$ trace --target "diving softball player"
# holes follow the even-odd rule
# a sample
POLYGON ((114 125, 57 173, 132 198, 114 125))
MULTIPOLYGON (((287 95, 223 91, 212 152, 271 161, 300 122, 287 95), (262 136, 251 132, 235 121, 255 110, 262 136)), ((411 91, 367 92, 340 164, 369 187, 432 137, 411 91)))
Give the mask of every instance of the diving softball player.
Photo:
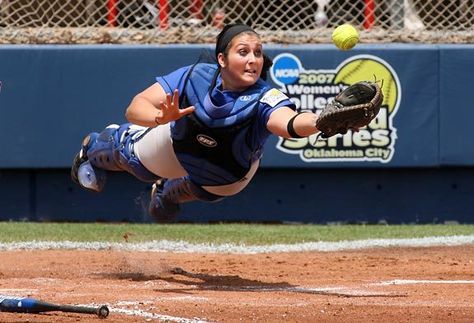
POLYGON ((263 52, 262 43, 257 33, 244 24, 226 25, 217 38, 215 53, 218 64, 199 63, 181 68, 165 76, 157 77, 156 83, 135 96, 126 111, 126 117, 129 123, 109 126, 99 133, 93 132, 84 139, 81 149, 74 159, 71 171, 71 178, 84 188, 94 191, 102 191, 109 171, 127 171, 144 182, 154 182, 149 211, 160 223, 173 220, 178 212, 180 203, 197 200, 213 202, 238 193, 246 187, 255 174, 259 165, 264 144, 271 134, 288 138, 309 136, 319 131, 315 126, 317 116, 312 113, 296 113, 294 105, 286 95, 265 82, 265 76, 272 63, 263 52))

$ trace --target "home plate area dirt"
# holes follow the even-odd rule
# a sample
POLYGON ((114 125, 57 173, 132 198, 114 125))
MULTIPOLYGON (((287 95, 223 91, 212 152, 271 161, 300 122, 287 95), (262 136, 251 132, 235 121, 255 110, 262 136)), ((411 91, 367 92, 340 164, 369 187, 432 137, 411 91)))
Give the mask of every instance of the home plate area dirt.
POLYGON ((474 322, 474 244, 454 247, 386 248, 331 252, 269 253, 249 254, 148 252, 105 250, 18 250, 0 251, 0 295, 30 297, 53 303, 89 306, 108 305, 111 314, 104 320, 94 315, 59 312, 47 312, 39 314, 0 313, 0 322, 245 322, 474 322))

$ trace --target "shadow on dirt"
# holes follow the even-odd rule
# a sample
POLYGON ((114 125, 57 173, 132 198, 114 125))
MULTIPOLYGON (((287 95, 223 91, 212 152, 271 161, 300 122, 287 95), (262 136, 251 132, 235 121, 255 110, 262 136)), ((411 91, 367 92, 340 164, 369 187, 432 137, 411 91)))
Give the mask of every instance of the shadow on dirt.
POLYGON ((224 291, 249 292, 285 292, 335 296, 342 297, 405 297, 405 294, 397 294, 354 289, 339 287, 331 287, 311 288, 294 285, 284 282, 264 282, 257 280, 246 279, 236 275, 213 275, 202 273, 193 273, 178 267, 169 269, 166 273, 158 275, 148 275, 144 273, 138 273, 126 272, 103 274, 102 276, 107 278, 140 281, 160 280, 172 284, 181 285, 174 288, 161 288, 155 290, 160 292, 179 293, 185 294, 197 290, 224 291))

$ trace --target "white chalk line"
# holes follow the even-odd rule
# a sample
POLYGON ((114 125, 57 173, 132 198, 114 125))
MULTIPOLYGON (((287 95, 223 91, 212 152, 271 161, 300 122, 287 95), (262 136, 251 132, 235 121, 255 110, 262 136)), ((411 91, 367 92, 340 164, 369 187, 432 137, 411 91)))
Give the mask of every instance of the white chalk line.
POLYGON ((207 323, 208 321, 204 319, 198 318, 191 318, 193 319, 172 316, 147 312, 143 310, 134 309, 134 310, 127 309, 114 307, 110 306, 109 309, 111 313, 115 313, 127 315, 132 316, 137 316, 149 319, 155 319, 167 322, 190 323, 207 323))
POLYGON ((247 254, 290 252, 320 251, 324 252, 348 250, 375 248, 408 247, 461 246, 459 245, 474 244, 474 235, 460 235, 458 236, 449 236, 417 238, 397 239, 373 239, 349 241, 329 242, 312 242, 292 244, 279 244, 259 246, 253 246, 230 244, 213 244, 211 243, 195 244, 184 241, 172 241, 164 240, 139 243, 87 242, 57 241, 28 241, 22 242, 0 243, 0 250, 54 250, 58 249, 75 250, 109 250, 132 251, 167 252, 190 253, 224 253, 247 254))
POLYGON ((246 292, 244 291, 253 292, 281 292, 302 293, 319 295, 357 297, 396 297, 405 296, 398 293, 390 292, 376 292, 360 287, 326 287, 322 288, 300 287, 272 287, 250 286, 235 287, 229 286, 225 287, 219 286, 214 287, 210 286, 205 290, 218 290, 235 291, 246 292))
POLYGON ((396 280, 385 281, 373 284, 374 285, 384 286, 389 285, 399 285, 420 284, 474 284, 474 280, 412 280, 394 279, 396 280))
POLYGON ((16 294, 28 295, 37 294, 39 290, 35 289, 21 289, 7 288, 3 288, 5 289, 0 289, 0 295, 4 294, 5 295, 9 294, 11 296, 20 296, 16 294), (12 295, 9 293, 12 293, 16 295, 12 295))

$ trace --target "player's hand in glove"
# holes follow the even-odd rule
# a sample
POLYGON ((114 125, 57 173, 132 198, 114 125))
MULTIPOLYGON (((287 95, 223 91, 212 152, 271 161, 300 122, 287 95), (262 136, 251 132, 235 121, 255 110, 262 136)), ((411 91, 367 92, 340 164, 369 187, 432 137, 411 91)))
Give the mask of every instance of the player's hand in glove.
POLYGON ((350 129, 357 130, 369 124, 375 118, 379 111, 383 100, 383 95, 379 85, 376 83, 362 81, 354 84, 345 89, 335 97, 334 101, 328 104, 321 113, 316 121, 316 128, 320 130, 322 138, 327 138, 337 134, 344 134, 350 129))

